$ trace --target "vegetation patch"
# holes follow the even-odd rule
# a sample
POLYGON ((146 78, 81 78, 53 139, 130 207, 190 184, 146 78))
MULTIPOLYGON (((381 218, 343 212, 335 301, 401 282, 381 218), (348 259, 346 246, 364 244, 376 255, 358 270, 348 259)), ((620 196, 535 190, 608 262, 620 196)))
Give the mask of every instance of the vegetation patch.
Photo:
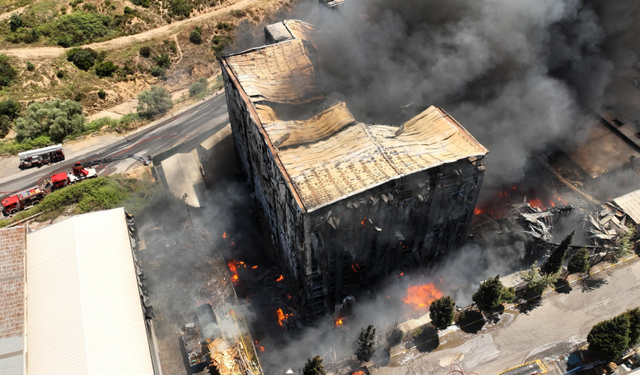
POLYGON ((4 87, 10 86, 13 82, 17 75, 17 71, 12 67, 7 56, 3 54, 0 54, 0 90, 4 87))

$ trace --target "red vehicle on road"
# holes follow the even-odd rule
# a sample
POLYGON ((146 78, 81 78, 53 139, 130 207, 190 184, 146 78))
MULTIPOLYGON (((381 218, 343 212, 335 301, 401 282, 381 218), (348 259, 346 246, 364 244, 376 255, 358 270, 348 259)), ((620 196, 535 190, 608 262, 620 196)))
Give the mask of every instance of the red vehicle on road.
POLYGON ((36 187, 31 189, 20 192, 7 198, 2 200, 2 214, 5 216, 9 216, 32 206, 39 203, 46 196, 46 192, 40 188, 36 187))

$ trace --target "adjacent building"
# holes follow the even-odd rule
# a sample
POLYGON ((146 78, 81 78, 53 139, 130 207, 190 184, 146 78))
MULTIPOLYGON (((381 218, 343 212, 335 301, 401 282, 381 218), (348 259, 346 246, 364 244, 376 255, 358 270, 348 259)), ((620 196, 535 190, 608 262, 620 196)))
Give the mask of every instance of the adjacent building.
POLYGON ((428 264, 445 251, 464 243, 484 174, 483 158, 489 153, 468 131, 443 109, 431 106, 399 126, 365 124, 355 119, 344 102, 330 102, 319 89, 318 78, 321 74, 317 51, 316 34, 312 26, 300 21, 286 21, 266 28, 265 37, 271 44, 225 57, 221 61, 230 119, 237 156, 248 180, 254 188, 262 223, 301 314, 309 321, 334 311, 355 285, 367 285, 390 273, 428 264))

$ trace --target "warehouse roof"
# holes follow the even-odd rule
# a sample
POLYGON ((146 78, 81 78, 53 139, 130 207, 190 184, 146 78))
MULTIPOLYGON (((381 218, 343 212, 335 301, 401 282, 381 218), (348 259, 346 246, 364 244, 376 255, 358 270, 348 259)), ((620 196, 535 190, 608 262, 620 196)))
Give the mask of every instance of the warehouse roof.
POLYGON ((397 178, 457 160, 488 154, 488 150, 473 138, 465 129, 443 110, 432 106, 401 126, 367 125, 357 122, 344 103, 338 103, 318 111, 304 119, 285 120, 285 116, 291 116, 293 106, 308 110, 324 98, 316 83, 315 51, 316 45, 313 41, 313 27, 301 21, 285 21, 284 24, 296 38, 226 57, 224 61, 254 106, 258 124, 264 131, 283 168, 305 209, 311 211, 397 178))
POLYGON ((0 229, 0 374, 6 375, 23 374, 24 316, 25 292, 24 260, 26 241, 25 227, 19 227, 0 229))
POLYGON ((28 235, 27 252, 27 325, 28 329, 27 352, 27 372, 34 374, 102 374, 126 373, 153 374, 152 360, 138 286, 137 278, 124 210, 119 208, 76 216, 28 235))
POLYGON ((635 191, 627 194, 617 198, 612 201, 617 206, 626 214, 637 224, 640 224, 640 189, 635 191))

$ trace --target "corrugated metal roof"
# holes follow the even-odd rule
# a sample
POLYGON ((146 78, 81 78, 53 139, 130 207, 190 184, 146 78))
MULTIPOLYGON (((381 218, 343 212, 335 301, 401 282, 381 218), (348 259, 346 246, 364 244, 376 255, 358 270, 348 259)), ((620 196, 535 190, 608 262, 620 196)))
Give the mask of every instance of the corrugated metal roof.
POLYGON ((319 29, 308 23, 302 21, 296 20, 286 20, 282 22, 294 37, 298 39, 310 42, 315 48, 318 48, 317 41, 318 37, 322 35, 323 31, 319 29))
POLYGON ((311 211, 396 178, 447 163, 474 156, 484 156, 489 152, 458 123, 444 111, 433 106, 406 122, 401 129, 391 126, 362 124, 357 122, 344 103, 339 103, 321 112, 307 120, 283 121, 275 109, 261 101, 298 105, 322 98, 315 81, 315 71, 302 40, 309 41, 313 38, 314 29, 311 25, 298 21, 285 21, 285 24, 297 39, 226 57, 226 62, 242 87, 253 103, 259 122, 282 163, 283 172, 290 180, 306 210, 311 211))
POLYGON ((488 151, 450 117, 433 106, 406 123, 403 132, 394 126, 357 124, 349 127, 327 139, 305 146, 282 150, 278 152, 283 164, 307 209, 311 211, 371 188, 396 178, 464 158, 485 155, 488 151))
POLYGON ((330 136, 336 133, 348 125, 354 124, 356 120, 342 101, 307 120, 283 121, 279 121, 275 113, 271 107, 263 105, 256 104, 256 108, 261 119, 264 128, 273 143, 275 147, 289 147, 312 143, 330 136))
POLYGON ((307 54, 306 50, 301 40, 295 39, 248 52, 227 57, 227 61, 233 72, 252 101, 259 101, 266 100, 271 102, 291 104, 300 104, 309 102, 323 97, 318 90, 315 81, 315 69, 307 54))
POLYGON ((76 216, 27 235, 27 372, 33 374, 153 374, 152 362, 124 211, 120 208, 76 216))
POLYGON ((0 229, 0 374, 7 375, 23 375, 24 318, 25 293, 24 260, 26 241, 25 227, 19 227, 0 229))
POLYGON ((616 205, 633 220, 636 224, 640 224, 640 189, 617 198, 612 201, 616 205))

